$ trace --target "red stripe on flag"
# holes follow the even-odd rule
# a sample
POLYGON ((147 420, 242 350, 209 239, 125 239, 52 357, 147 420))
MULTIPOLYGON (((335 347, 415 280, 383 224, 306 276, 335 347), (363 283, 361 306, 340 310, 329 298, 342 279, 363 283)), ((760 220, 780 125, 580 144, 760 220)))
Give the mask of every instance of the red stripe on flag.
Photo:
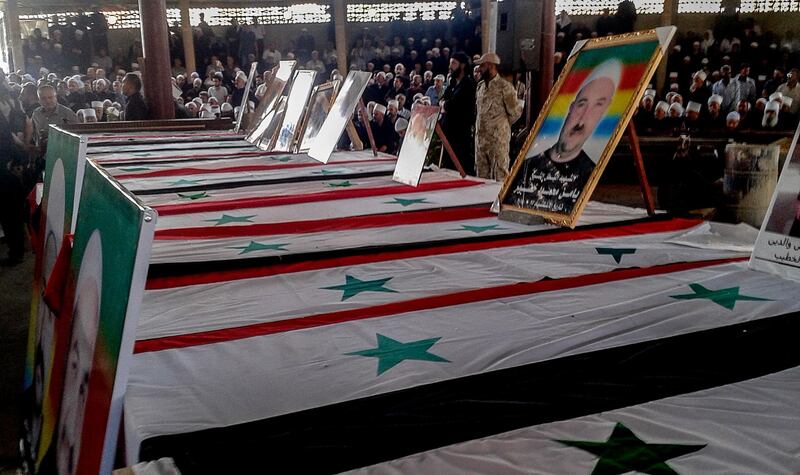
POLYGON ((394 194, 402 194, 462 188, 484 184, 481 182, 461 179, 421 184, 417 187, 395 184, 391 186, 345 189, 295 195, 285 195, 243 198, 215 201, 174 204, 155 206, 160 216, 166 216, 205 212, 236 210, 248 208, 259 208, 316 202, 389 195, 394 194))
POLYGON ((689 219, 672 219, 667 221, 652 221, 623 225, 616 224, 605 227, 582 230, 566 230, 561 232, 522 237, 512 237, 496 236, 495 240, 476 242, 436 245, 415 249, 402 250, 371 254, 355 255, 337 258, 329 258, 291 263, 282 263, 252 268, 208 272, 176 277, 164 277, 148 278, 146 288, 150 290, 159 290, 194 285, 200 285, 294 273, 339 267, 359 265, 394 260, 401 260, 436 255, 440 255, 528 245, 620 237, 683 230, 700 224, 703 220, 689 219))
MULTIPOLYGON (((219 168, 212 169, 194 168, 173 168, 141 173, 131 173, 116 175, 113 177, 118 180, 148 178, 182 176, 186 175, 209 174, 278 170, 312 167, 321 167, 325 165, 320 162, 314 161, 315 162, 297 163, 281 163, 266 165, 247 165, 219 168)), ((361 160, 352 160, 340 161, 327 164, 330 166, 336 166, 341 164, 364 163, 387 163, 394 162, 394 159, 389 160, 371 159, 363 159, 361 160)))
POLYGON ((552 280, 540 280, 458 292, 336 312, 331 312, 284 320, 154 339, 137 341, 134 348, 134 354, 205 345, 342 323, 352 321, 368 319, 504 298, 562 290, 637 278, 678 272, 746 260, 750 257, 735 258, 670 264, 645 268, 633 268, 552 280))
MULTIPOLYGON (((639 84, 646 71, 648 63, 640 64, 633 64, 623 65, 621 77, 620 81, 617 87, 618 91, 629 89, 635 89, 639 84)), ((592 69, 572 70, 562 85, 560 90, 560 94, 573 93, 577 92, 592 71, 592 69)))
POLYGON ((343 218, 256 224, 239 226, 187 228, 156 230, 155 240, 175 240, 214 239, 232 237, 240 237, 261 236, 281 234, 301 234, 317 232, 329 232, 386 227, 390 226, 424 224, 486 218, 495 216, 489 209, 489 202, 485 205, 403 213, 391 213, 343 218))

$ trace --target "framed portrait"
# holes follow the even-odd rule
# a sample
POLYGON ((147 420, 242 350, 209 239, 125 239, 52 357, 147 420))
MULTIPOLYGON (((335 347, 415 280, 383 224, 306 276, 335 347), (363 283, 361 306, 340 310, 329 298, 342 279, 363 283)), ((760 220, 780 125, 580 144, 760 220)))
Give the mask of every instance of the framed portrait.
POLYGON ((264 97, 260 101, 256 111, 254 123, 250 125, 250 127, 244 139, 253 144, 262 139, 262 138, 275 120, 276 111, 276 107, 285 89, 292 78, 297 65, 297 60, 291 60, 287 61, 281 61, 274 70, 271 81, 267 87, 264 97))
POLYGON ((309 150, 308 156, 323 163, 327 163, 338 141, 346 127, 348 122, 352 120, 353 114, 371 78, 371 73, 362 71, 350 71, 344 81, 341 88, 337 94, 330 111, 323 123, 317 136, 309 150))
POLYGON ((244 90, 242 101, 239 105, 239 111, 237 115, 234 128, 234 132, 238 133, 241 128, 243 120, 248 108, 248 102, 254 79, 254 77, 257 71, 258 62, 252 62, 244 90))
POLYGON ((416 187, 419 182, 425 162, 429 145, 434 134, 440 110, 439 106, 427 106, 420 104, 413 104, 409 124, 402 136, 402 142, 392 180, 405 184, 416 187))
POLYGON ((266 142, 263 138, 257 144, 260 148, 271 151, 282 152, 292 152, 297 135, 297 131, 306 108, 309 96, 312 91, 316 77, 317 72, 313 70, 300 70, 295 73, 290 92, 287 97, 285 111, 279 128, 277 134, 268 146, 264 147, 266 142))
POLYGON ((320 129, 330 109, 335 96, 335 85, 332 81, 327 83, 316 86, 312 92, 311 97, 303 123, 299 131, 298 147, 297 149, 299 153, 307 152, 310 148, 320 129))
POLYGON ((800 127, 796 132, 773 195, 765 216, 751 256, 750 267, 758 270, 772 273, 795 280, 800 280, 800 151, 797 144, 800 133, 800 127))
POLYGON ((555 224, 574 227, 633 114, 675 31, 675 26, 582 41, 576 44, 567 61, 500 191, 500 209, 539 215, 555 224))

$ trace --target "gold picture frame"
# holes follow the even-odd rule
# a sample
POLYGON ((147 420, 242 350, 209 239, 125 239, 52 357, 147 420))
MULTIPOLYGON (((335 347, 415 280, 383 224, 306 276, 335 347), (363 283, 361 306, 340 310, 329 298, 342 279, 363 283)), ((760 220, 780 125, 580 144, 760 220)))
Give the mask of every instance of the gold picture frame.
MULTIPOLYGON (((575 46, 543 106, 537 119, 499 193, 500 210, 537 215, 554 224, 574 228, 631 118, 675 31, 675 27, 662 27, 643 31, 582 41, 575 46), (608 64, 619 69, 605 109, 579 145, 580 160, 592 159, 582 149, 591 138, 591 144, 596 150, 605 142, 585 183, 565 193, 571 184, 576 184, 557 172, 537 175, 536 160, 548 162, 562 142, 562 128, 569 123, 574 101, 578 103, 579 95, 594 77, 597 71, 608 64), (566 203, 575 198, 568 212, 553 209, 559 206, 564 207, 564 202, 554 204, 548 209, 539 203, 555 202, 561 199, 566 195, 566 203), (634 47, 618 48, 624 45, 646 45, 634 56, 622 56, 624 52, 634 47), (518 182, 517 177, 522 167, 530 159, 532 172, 518 182), (587 51, 589 57, 573 75, 573 67, 587 51), (561 93, 567 80, 570 88, 580 85, 576 92, 561 93), (606 141, 603 134, 595 131, 608 129, 610 123, 613 128, 606 141), (531 183, 536 182, 554 184, 548 189, 546 185, 535 189, 531 183), (623 84, 629 85, 635 77, 639 81, 632 87, 622 88, 623 84), (552 197, 557 187, 562 190, 557 199, 552 197), (557 139, 549 148, 544 148, 552 137, 557 139), (548 128, 541 138, 540 132, 547 121, 548 128), (608 49, 607 57, 594 51, 608 49), (531 202, 535 201, 536 207, 520 206, 531 202), (594 64, 590 61, 598 63, 589 68, 583 64, 594 64), (618 115, 612 115, 609 111, 619 111, 618 115), (629 63, 632 57, 640 62, 629 63), (556 135, 554 124, 559 124, 556 135), (569 107, 563 110, 568 99, 569 107), (653 51, 648 55, 650 44, 653 51)), ((574 130, 583 131, 577 126, 574 130)))

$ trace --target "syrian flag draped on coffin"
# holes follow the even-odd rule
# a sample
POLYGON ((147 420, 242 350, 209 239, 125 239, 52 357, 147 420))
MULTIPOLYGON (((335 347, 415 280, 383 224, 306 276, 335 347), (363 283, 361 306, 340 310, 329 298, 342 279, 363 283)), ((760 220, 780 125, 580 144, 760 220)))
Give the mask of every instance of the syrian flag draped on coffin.
MULTIPOLYGON (((694 407, 671 399, 742 383, 800 365, 790 343, 800 328, 796 295, 800 284, 746 269, 741 252, 684 247, 672 243, 685 234, 698 234, 697 223, 684 222, 666 231, 630 233, 623 236, 505 245, 437 254, 334 262, 313 268, 274 267, 260 275, 202 274, 196 282, 154 278, 148 285, 126 400, 126 431, 146 459, 172 455, 183 470, 252 470, 258 467, 307 473, 329 473, 386 463, 373 469, 395 473, 505 473, 625 473, 633 470, 666 474, 688 466, 720 471, 739 466, 708 447, 713 443, 748 444, 747 432, 733 437, 720 428, 702 435, 696 425, 681 430, 674 420, 710 419, 715 414, 694 417, 691 410, 662 413, 651 408, 651 401, 665 400, 661 407, 694 407), (519 456, 519 444, 492 445, 494 457, 461 466, 472 454, 452 444, 486 443, 513 431, 515 439, 529 439, 555 449, 541 459, 519 456), (653 452, 640 460, 623 457, 625 443, 637 454, 653 452), (451 450, 456 456, 413 455, 434 450, 451 450), (680 465, 694 453, 701 465, 680 465), (614 465, 619 457, 632 465, 614 465)), ((784 444, 775 450, 784 457, 741 456, 742 466, 791 468, 784 444)), ((795 410, 783 416, 797 419, 797 403, 784 402, 764 410, 795 410)), ((786 433, 785 419, 774 422, 775 434, 786 433)), ((749 402, 755 408, 760 393, 754 392, 749 402)))

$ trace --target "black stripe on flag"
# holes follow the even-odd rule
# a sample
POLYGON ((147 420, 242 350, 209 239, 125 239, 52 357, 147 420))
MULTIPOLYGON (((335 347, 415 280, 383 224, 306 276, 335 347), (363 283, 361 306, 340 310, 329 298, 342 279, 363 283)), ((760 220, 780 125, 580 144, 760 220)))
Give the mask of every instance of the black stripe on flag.
POLYGON ((142 461, 172 456, 182 473, 333 473, 365 466, 456 443, 544 423, 570 419, 755 378, 800 365, 797 338, 800 333, 800 311, 775 317, 615 348, 435 383, 238 425, 183 434, 154 437, 145 441, 141 448, 142 461))
POLYGON ((354 179, 387 176, 394 174, 392 169, 387 170, 357 173, 344 173, 324 175, 303 175, 291 177, 266 179, 245 181, 237 181, 233 180, 217 183, 212 183, 204 185, 195 185, 176 188, 174 187, 140 190, 133 192, 137 195, 151 195, 192 192, 195 191, 204 191, 243 188, 254 186, 273 185, 304 182, 327 181, 345 179, 354 179))

